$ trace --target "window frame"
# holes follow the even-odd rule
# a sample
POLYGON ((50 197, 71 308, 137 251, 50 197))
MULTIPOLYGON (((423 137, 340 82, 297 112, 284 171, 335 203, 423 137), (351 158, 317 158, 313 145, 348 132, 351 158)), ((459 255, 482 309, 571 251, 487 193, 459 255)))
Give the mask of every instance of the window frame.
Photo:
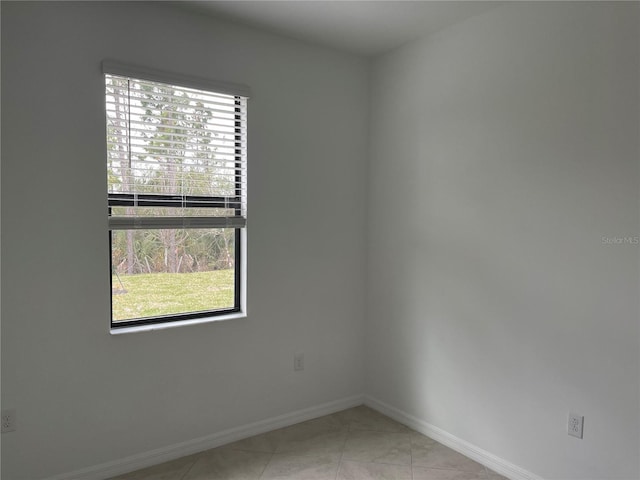
MULTIPOLYGON (((234 194, 227 196, 190 196, 150 193, 107 193, 108 217, 112 219, 112 207, 156 207, 175 208, 177 200, 182 208, 228 208, 233 205, 234 217, 246 218, 246 210, 243 217, 242 205, 246 205, 246 174, 241 171, 246 168, 246 144, 243 150, 243 136, 247 134, 247 114, 246 101, 250 94, 247 86, 206 80, 145 68, 136 67, 105 60, 102 64, 103 74, 122 76, 138 80, 157 82, 176 87, 194 88, 212 93, 234 96, 235 100, 234 117, 234 194)), ((235 225, 221 226, 197 226, 201 229, 234 228, 234 304, 232 308, 179 313, 114 321, 113 314, 113 232, 117 230, 110 225, 108 229, 110 308, 110 333, 124 333, 132 331, 149 330, 198 323, 246 317, 246 225, 242 226, 235 225)), ((154 230, 182 228, 172 224, 162 225, 162 217, 158 217, 157 225, 143 227, 139 230, 154 230)), ((199 218, 177 215, 171 218, 199 218)))

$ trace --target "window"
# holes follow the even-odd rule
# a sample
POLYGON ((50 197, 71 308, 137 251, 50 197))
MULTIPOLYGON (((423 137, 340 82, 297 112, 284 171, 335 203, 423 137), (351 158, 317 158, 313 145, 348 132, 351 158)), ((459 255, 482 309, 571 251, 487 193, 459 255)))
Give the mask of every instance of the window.
POLYGON ((245 232, 246 221, 247 91, 245 87, 211 82, 104 61, 105 85, 109 243, 111 268, 111 329, 167 322, 175 322, 244 312, 245 232))

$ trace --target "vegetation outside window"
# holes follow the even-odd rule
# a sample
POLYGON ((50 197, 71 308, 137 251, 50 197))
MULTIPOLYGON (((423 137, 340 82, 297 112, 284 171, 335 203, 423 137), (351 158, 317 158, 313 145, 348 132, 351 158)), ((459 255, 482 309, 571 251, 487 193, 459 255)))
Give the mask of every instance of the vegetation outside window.
POLYGON ((105 89, 110 260, 111 264, 111 328, 116 328, 225 315, 244 311, 244 243, 246 221, 247 87, 217 83, 104 61, 105 89))

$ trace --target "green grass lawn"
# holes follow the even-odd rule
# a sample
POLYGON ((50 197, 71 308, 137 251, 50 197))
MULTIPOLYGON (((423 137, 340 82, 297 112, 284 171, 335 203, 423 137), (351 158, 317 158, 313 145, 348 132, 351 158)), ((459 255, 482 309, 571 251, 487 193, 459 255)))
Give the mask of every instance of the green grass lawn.
POLYGON ((131 319, 192 312, 233 308, 234 302, 234 269, 205 272, 169 274, 168 273, 119 275, 126 293, 124 293, 116 275, 112 277, 113 294, 112 299, 113 322, 131 319))

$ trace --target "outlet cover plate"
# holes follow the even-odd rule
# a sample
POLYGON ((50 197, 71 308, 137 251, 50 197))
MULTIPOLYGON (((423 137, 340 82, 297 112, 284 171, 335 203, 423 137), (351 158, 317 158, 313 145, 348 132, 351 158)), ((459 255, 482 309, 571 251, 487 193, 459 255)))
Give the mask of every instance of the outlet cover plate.
POLYGON ((297 353, 295 354, 294 355, 294 371, 300 371, 304 370, 304 354, 302 353, 297 353))
POLYGON ((583 438, 583 434, 584 416, 578 415, 570 412, 568 422, 568 434, 577 438, 581 439, 583 438))
POLYGON ((1 433, 5 433, 12 432, 16 430, 16 422, 17 418, 15 409, 7 409, 1 411, 0 415, 1 421, 1 433))

